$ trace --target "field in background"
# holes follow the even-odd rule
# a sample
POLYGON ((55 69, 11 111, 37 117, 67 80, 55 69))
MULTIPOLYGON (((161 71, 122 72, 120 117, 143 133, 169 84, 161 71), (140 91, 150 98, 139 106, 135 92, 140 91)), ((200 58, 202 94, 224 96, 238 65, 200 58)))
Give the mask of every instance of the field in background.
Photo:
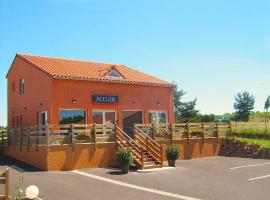
POLYGON ((249 144, 256 144, 261 145, 265 147, 270 147, 270 122, 264 123, 266 122, 232 122, 232 133, 235 137, 236 135, 236 139, 242 142, 245 142, 249 144))
POLYGON ((264 123, 266 122, 231 122, 232 126, 232 132, 236 134, 244 134, 242 133, 258 135, 263 134, 269 134, 270 136, 270 122, 264 123))

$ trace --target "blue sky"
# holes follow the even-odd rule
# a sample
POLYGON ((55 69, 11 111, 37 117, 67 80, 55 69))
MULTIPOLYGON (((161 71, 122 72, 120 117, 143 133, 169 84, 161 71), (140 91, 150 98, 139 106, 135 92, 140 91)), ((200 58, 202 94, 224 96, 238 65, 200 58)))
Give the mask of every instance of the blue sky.
POLYGON ((159 0, 114 1, 92 0, 38 0, 18 1, 0 1, 0 100, 0 124, 6 125, 6 81, 5 76, 16 52, 40 55, 71 58, 104 62, 121 63, 170 81, 175 81, 179 87, 187 91, 184 101, 198 97, 198 102, 197 108, 203 113, 216 113, 233 112, 234 95, 239 91, 247 90, 256 96, 255 110, 262 110, 265 99, 270 93, 270 1, 226 0, 159 0))

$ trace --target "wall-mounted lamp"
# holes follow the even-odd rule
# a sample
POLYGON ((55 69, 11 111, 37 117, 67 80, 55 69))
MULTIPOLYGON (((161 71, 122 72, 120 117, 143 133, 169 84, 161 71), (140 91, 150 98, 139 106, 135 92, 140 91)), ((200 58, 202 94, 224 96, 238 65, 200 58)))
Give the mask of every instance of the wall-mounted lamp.
POLYGON ((134 101, 132 101, 132 106, 136 106, 138 104, 134 101))
POLYGON ((40 102, 39 107, 42 108, 43 106, 42 102, 41 104, 40 102))
POLYGON ((72 102, 72 104, 76 104, 77 102, 77 100, 73 99, 72 102))
POLYGON ((24 107, 24 111, 27 112, 27 107, 24 107))
POLYGON ((158 100, 157 105, 158 106, 162 105, 161 104, 158 100))

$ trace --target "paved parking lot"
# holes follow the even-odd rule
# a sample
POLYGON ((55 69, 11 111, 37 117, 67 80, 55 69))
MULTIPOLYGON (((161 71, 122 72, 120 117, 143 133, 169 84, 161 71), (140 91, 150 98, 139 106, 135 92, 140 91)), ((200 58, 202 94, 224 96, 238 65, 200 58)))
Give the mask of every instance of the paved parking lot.
POLYGON ((116 169, 103 169, 99 168, 60 172, 56 171, 52 172, 43 172, 28 166, 2 156, 0 156, 0 171, 9 166, 11 169, 11 187, 14 188, 20 176, 24 176, 24 187, 35 183, 40 189, 40 197, 43 199, 55 200, 56 199, 73 199, 96 199, 100 200, 107 199, 135 199, 166 199, 203 200, 250 200, 248 199, 266 200, 270 199, 270 160, 261 160, 237 158, 215 157, 186 160, 177 161, 177 167, 173 169, 147 173, 140 173, 133 171, 126 175, 120 175, 116 169))

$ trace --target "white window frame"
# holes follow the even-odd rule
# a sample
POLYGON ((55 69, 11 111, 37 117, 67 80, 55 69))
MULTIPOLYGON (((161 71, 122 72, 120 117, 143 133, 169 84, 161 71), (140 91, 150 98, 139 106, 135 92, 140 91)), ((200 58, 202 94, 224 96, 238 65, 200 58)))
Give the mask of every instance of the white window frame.
POLYGON ((19 96, 24 96, 25 92, 25 83, 24 79, 19 79, 19 96))
POLYGON ((106 75, 105 77, 114 78, 118 78, 122 79, 123 78, 121 74, 120 74, 115 70, 110 70, 106 75), (119 77, 112 76, 108 75, 113 72, 116 73, 119 77))
MULTIPOLYGON (((168 122, 168 115, 167 111, 164 111, 160 110, 162 111, 158 110, 160 111, 152 110, 148 112, 148 119, 149 117, 150 112, 151 113, 155 113, 157 116, 157 121, 159 121, 158 118, 158 113, 165 113, 166 115, 166 125, 168 122)), ((150 121, 149 122, 150 124, 150 121)))
POLYGON ((40 126, 44 126, 48 125, 48 111, 40 111, 39 114, 39 134, 41 135, 46 134, 46 128, 40 126), (42 125, 41 122, 42 121, 41 118, 42 114, 45 114, 45 125, 42 125))
POLYGON ((102 115, 103 125, 106 125, 105 114, 105 112, 114 112, 115 114, 115 123, 117 120, 117 110, 109 110, 97 109, 93 109, 92 112, 92 116, 93 118, 93 113, 96 112, 102 112, 102 115))
POLYGON ((60 114, 61 110, 81 110, 85 112, 85 123, 83 124, 87 124, 87 118, 88 120, 87 115, 87 110, 86 109, 78 108, 68 108, 70 109, 63 108, 59 108, 59 112, 58 116, 59 116, 58 122, 60 125, 60 114))

